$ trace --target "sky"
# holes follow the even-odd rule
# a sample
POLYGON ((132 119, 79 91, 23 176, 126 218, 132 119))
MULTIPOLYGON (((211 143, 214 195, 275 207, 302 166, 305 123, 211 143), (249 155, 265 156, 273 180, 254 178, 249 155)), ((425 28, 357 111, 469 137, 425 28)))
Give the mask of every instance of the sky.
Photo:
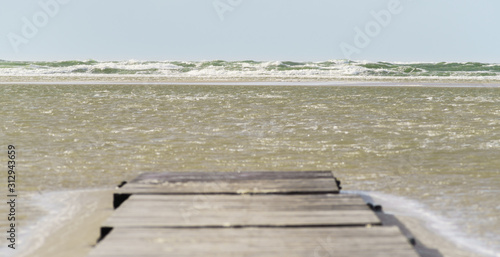
POLYGON ((9 60, 120 60, 259 60, 321 61, 341 59, 402 62, 414 62, 467 61, 500 63, 500 14, 500 1, 496 0, 267 0, 26 0, 20 1, 0 0, 0 59, 9 60))

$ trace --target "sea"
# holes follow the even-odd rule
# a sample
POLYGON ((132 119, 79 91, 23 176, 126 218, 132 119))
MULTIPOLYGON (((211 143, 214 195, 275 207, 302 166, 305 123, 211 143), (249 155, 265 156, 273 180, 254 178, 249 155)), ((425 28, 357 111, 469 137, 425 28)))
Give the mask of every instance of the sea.
MULTIPOLYGON (((3 166, 1 195, 3 201, 7 193, 7 146, 14 145, 16 149, 16 189, 19 193, 17 214, 20 224, 18 238, 21 247, 48 235, 39 233, 38 225, 48 229, 66 214, 71 214, 77 202, 72 201, 72 195, 113 187, 144 172, 179 171, 292 171, 331 170, 342 183, 345 192, 355 192, 383 200, 385 210, 390 213, 415 217, 435 233, 448 239, 459 247, 472 251, 481 256, 500 256, 500 64, 470 62, 408 63, 335 60, 320 62, 262 61, 104 61, 87 60, 83 61, 0 61, 0 159, 3 166)), ((0 206, 2 232, 8 227, 6 203, 0 206)), ((9 253, 5 232, 0 238, 0 254, 9 253)))
POLYGON ((116 75, 125 76, 140 76, 178 78, 187 78, 196 80, 223 79, 247 79, 253 81, 259 79, 266 78, 273 81, 279 79, 318 80, 359 79, 366 80, 396 78, 400 80, 420 78, 433 78, 461 80, 467 79, 480 81, 499 80, 500 72, 500 64, 472 62, 461 63, 451 62, 426 63, 376 62, 363 61, 335 60, 320 62, 265 61, 225 61, 221 60, 205 61, 140 61, 136 60, 120 61, 98 61, 94 60, 76 61, 54 61, 50 62, 38 61, 8 61, 0 60, 0 76, 32 76, 71 77, 116 75))

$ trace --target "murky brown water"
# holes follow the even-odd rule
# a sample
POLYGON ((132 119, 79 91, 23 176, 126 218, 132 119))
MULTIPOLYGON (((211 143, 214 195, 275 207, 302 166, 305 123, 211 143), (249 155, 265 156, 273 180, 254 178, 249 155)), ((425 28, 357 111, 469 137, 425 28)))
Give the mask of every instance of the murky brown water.
MULTIPOLYGON (((269 86, 149 85, 0 85, 0 135, 2 148, 14 143, 19 153, 19 185, 25 193, 108 187, 147 171, 197 171, 332 170, 342 181, 345 190, 376 191, 416 201, 430 212, 456 224, 461 229, 459 237, 476 240, 492 253, 500 250, 500 88, 360 87, 269 86)), ((44 215, 29 204, 20 214, 33 220, 44 215)), ((2 163, 6 162, 6 156, 1 156, 2 163)))

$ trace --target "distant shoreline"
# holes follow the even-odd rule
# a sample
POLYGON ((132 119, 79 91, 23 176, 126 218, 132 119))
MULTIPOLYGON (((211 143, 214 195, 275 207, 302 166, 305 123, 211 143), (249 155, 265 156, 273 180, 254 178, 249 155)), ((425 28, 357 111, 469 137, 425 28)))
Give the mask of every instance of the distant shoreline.
POLYGON ((446 78, 416 78, 372 77, 350 77, 340 78, 333 80, 330 78, 285 78, 287 79, 265 77, 255 78, 248 77, 234 78, 190 78, 155 76, 127 76, 110 75, 106 76, 0 76, 0 85, 45 85, 49 84, 66 85, 93 85, 98 84, 121 85, 141 84, 142 85, 210 85, 233 86, 390 86, 403 86, 412 87, 416 86, 429 87, 460 87, 483 88, 500 88, 500 81, 496 80, 483 80, 446 78))

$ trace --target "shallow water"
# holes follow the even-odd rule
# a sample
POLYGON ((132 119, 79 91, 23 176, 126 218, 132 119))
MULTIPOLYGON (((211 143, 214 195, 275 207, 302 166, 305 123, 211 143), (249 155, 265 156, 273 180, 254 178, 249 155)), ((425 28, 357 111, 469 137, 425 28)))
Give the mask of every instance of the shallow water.
MULTIPOLYGON (((13 143, 18 150, 19 185, 25 194, 72 189, 87 189, 113 186, 142 172, 171 171, 197 171, 332 170, 342 182, 345 190, 374 191, 417 202, 427 210, 453 223, 458 230, 446 235, 471 241, 471 247, 482 247, 492 254, 500 251, 500 109, 500 88, 448 87, 437 88, 423 87, 262 86, 168 85, 0 85, 0 134, 2 149, 13 143)), ((43 211, 27 201, 21 214, 27 223, 43 216, 43 211)))

